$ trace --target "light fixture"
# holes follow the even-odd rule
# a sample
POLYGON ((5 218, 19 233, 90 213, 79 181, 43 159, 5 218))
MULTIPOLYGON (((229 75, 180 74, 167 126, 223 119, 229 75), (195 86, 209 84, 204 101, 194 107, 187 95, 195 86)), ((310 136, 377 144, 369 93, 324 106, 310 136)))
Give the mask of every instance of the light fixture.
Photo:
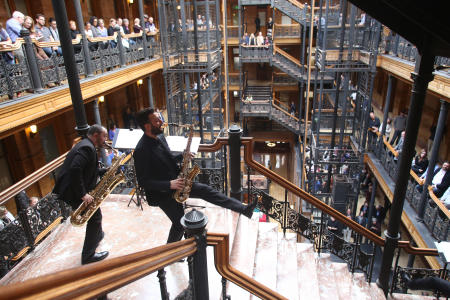
POLYGON ((104 96, 100 96, 98 99, 99 102, 104 102, 105 99, 104 96))
POLYGON ((29 126, 30 134, 30 136, 32 139, 37 132, 37 125, 33 125, 35 124, 29 126))
POLYGON ((268 142, 267 145, 269 147, 274 147, 277 145, 273 142, 268 142))
POLYGON ((137 84, 138 86, 143 84, 143 79, 139 79, 137 82, 137 84))
POLYGON ((181 8, 180 4, 179 6, 178 4, 177 9, 180 10, 181 8))
POLYGON ((133 4, 134 0, 128 0, 129 5, 130 4, 133 4))

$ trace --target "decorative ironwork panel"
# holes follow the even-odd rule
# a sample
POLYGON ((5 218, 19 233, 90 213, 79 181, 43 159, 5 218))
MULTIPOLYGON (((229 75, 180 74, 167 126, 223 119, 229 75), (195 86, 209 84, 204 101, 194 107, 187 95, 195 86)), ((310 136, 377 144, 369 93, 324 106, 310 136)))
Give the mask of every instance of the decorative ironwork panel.
POLYGON ((224 192, 225 185, 224 184, 225 177, 224 174, 224 168, 202 168, 201 171, 202 173, 199 179, 200 182, 208 185, 218 191, 220 191, 224 192))
POLYGON ((402 292, 406 293, 407 289, 407 283, 404 278, 407 277, 403 274, 407 274, 410 279, 416 279, 430 277, 439 277, 441 273, 441 270, 416 268, 404 268, 397 265, 394 275, 395 276, 392 281, 392 292, 402 292))
POLYGON ((26 211, 27 218, 31 228, 34 239, 40 233, 44 230, 57 218, 61 216, 61 212, 60 201, 50 193, 43 198, 39 201, 35 207, 28 207, 26 211))
POLYGON ((0 69, 0 89, 1 95, 9 95, 11 99, 14 94, 32 88, 31 77, 28 70, 26 59, 26 56, 25 59, 20 61, 16 64, 7 64, 4 59, 0 59, 1 68, 0 69))
POLYGON ((438 210, 435 219, 435 223, 432 232, 433 235, 436 239, 446 241, 447 239, 447 232, 449 224, 449 221, 444 213, 442 213, 440 209, 436 208, 438 210))
POLYGON ((353 243, 346 242, 342 237, 335 234, 326 229, 322 234, 322 242, 321 249, 326 249, 331 253, 339 257, 348 263, 352 263, 354 248, 357 246, 353 243))
POLYGON ((7 267, 5 268, 9 269, 9 262, 18 252, 27 247, 28 243, 25 232, 19 219, 17 219, 10 223, 3 228, 0 232, 0 264, 2 268, 7 267))
POLYGON ((278 201, 265 192, 254 187, 251 187, 251 197, 257 197, 260 199, 258 205, 261 211, 266 214, 270 217, 276 220, 281 224, 283 223, 283 218, 285 206, 285 202, 278 201))
POLYGON ((432 207, 428 201, 427 201, 425 209, 424 218, 424 223, 432 232, 432 227, 434 223, 434 219, 436 214, 437 207, 432 207))

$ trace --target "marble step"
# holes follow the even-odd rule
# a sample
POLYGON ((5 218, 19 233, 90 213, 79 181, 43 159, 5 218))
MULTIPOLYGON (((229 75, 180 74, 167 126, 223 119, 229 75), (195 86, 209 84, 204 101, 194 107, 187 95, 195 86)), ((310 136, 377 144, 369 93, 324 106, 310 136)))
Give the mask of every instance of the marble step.
POLYGON ((381 300, 385 300, 386 298, 381 288, 379 288, 377 284, 375 282, 371 282, 373 283, 370 283, 370 289, 369 291, 372 298, 373 299, 381 300))
POLYGON ((330 259, 330 255, 326 253, 322 253, 317 259, 317 276, 319 284, 320 300, 337 300, 335 299, 343 300, 347 300, 344 298, 339 298, 339 289, 336 281, 333 274, 332 263, 330 259))
POLYGON ((349 271, 348 274, 353 277, 352 278, 352 282, 351 291, 352 296, 351 299, 365 300, 378 299, 385 299, 384 296, 381 298, 376 294, 372 295, 371 292, 371 288, 369 284, 366 280, 365 275, 362 273, 354 273, 352 276, 349 271))
POLYGON ((317 270, 317 266, 312 244, 302 243, 297 243, 297 263, 298 295, 300 300, 307 299, 320 299, 319 286, 318 281, 317 270))
POLYGON ((297 286, 298 279, 297 276, 297 260, 296 233, 286 233, 286 236, 283 236, 283 233, 279 232, 278 235, 278 252, 277 275, 277 286, 276 288, 277 292, 289 299, 293 300, 298 299, 298 290, 291 287, 297 286))
MULTIPOLYGON (((410 294, 392 293, 394 294, 389 294, 387 299, 390 300, 434 300, 432 299, 436 300, 438 298, 431 296, 425 296, 410 294)), ((438 299, 445 299, 445 297, 441 297, 438 299)))
MULTIPOLYGON (((240 218, 238 224, 230 257, 230 264, 235 268, 248 276, 253 277, 255 259, 259 224, 257 220, 250 220, 247 218, 240 218)), ((238 286, 228 281, 227 288, 227 294, 231 296, 231 299, 250 299, 250 293, 238 286)))
MULTIPOLYGON (((255 260, 255 265, 253 278, 257 281, 271 289, 276 291, 277 277, 277 242, 278 238, 277 237, 278 224, 274 223, 267 223, 263 222, 259 224, 258 237, 255 260)), ((249 299, 257 299, 253 294, 249 299)))

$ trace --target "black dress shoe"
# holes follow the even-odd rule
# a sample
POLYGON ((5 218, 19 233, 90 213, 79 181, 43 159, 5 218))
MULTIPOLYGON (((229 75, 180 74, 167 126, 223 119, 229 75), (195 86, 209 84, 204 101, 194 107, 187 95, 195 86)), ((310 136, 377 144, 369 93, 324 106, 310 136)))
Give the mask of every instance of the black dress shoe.
POLYGON ((100 261, 106 258, 109 254, 109 252, 108 251, 104 251, 102 252, 94 253, 92 256, 86 259, 83 259, 82 257, 82 263, 83 265, 100 261))
POLYGON ((253 200, 245 209, 243 213, 243 215, 249 218, 251 218, 254 210, 256 208, 258 201, 258 196, 255 196, 253 200))

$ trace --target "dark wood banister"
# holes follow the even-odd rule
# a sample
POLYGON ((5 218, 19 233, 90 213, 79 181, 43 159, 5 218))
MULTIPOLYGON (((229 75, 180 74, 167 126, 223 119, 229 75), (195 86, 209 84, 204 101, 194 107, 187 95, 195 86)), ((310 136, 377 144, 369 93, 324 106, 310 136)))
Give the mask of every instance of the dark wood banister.
POLYGON ((229 235, 222 233, 208 233, 207 240, 208 245, 214 246, 214 253, 215 265, 218 272, 221 275, 226 279, 262 299, 288 299, 283 296, 234 268, 229 264, 229 235))
POLYGON ((193 254, 197 251, 197 247, 194 237, 181 241, 164 245, 151 249, 138 252, 120 257, 109 259, 99 263, 78 267, 28 280, 24 282, 0 287, 0 300, 7 299, 38 299, 42 300, 49 299, 91 299, 124 286, 166 266, 176 262, 193 254))
MULTIPOLYGON (((313 196, 274 172, 255 161, 252 156, 253 150, 253 137, 241 137, 241 143, 245 146, 244 159, 247 165, 286 189, 290 192, 318 208, 322 211, 338 220, 356 232, 366 237, 379 246, 384 246, 385 240, 381 237, 370 231, 356 222, 348 218, 340 212, 329 206, 317 198, 313 196)), ((400 248, 404 249, 407 253, 415 255, 438 256, 437 249, 412 247, 409 241, 399 241, 398 244, 400 248)), ((228 138, 222 137, 217 139, 213 144, 199 146, 199 151, 208 152, 214 152, 219 150, 223 146, 228 145, 228 138)))

